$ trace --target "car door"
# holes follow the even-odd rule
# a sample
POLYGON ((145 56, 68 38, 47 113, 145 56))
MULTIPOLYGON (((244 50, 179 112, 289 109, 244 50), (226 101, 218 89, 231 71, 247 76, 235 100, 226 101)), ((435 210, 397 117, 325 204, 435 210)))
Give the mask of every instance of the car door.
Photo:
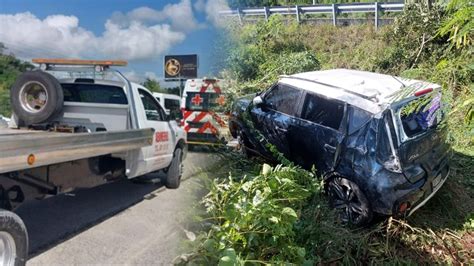
POLYGON ((155 128, 155 136, 153 139, 153 145, 143 148, 145 157, 147 172, 152 172, 167 167, 171 162, 174 148, 172 144, 174 135, 172 133, 164 111, 156 99, 147 91, 139 88, 138 92, 141 99, 142 107, 144 111, 144 127, 155 128))
POLYGON ((311 92, 307 92, 304 97, 303 107, 294 124, 294 129, 288 137, 290 146, 294 148, 292 156, 295 161, 307 168, 314 166, 323 173, 334 169, 340 150, 341 143, 344 136, 344 124, 346 105, 342 102, 327 98, 311 92))
POLYGON ((287 157, 291 155, 288 139, 288 133, 293 129, 291 128, 295 118, 294 116, 298 108, 298 103, 301 99, 303 93, 300 89, 281 83, 275 85, 263 95, 263 103, 252 108, 251 113, 252 119, 256 129, 268 142, 272 144, 287 157))

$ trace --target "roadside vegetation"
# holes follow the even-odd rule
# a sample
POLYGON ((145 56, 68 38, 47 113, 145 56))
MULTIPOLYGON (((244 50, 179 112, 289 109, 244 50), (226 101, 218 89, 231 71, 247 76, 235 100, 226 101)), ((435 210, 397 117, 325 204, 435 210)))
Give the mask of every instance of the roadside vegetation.
POLYGON ((18 59, 13 55, 7 54, 4 53, 5 47, 0 41, 0 114, 7 117, 11 115, 10 100, 10 88, 13 84, 17 76, 21 73, 32 67, 32 65, 26 62, 22 61, 18 59))
POLYGON ((225 155, 230 165, 229 174, 213 177, 209 187, 210 193, 201 201, 205 210, 191 229, 200 233, 197 240, 193 241, 189 252, 177 259, 177 263, 235 265, 270 264, 364 264, 387 263, 399 264, 474 263, 474 105, 472 23, 473 7, 465 0, 453 0, 446 6, 425 6, 415 3, 398 16, 394 24, 375 31, 371 25, 342 27, 302 25, 290 22, 278 16, 272 16, 269 21, 246 25, 229 25, 228 39, 222 41, 229 45, 227 68, 223 75, 232 82, 231 89, 235 97, 264 90, 277 79, 278 75, 329 68, 347 68, 364 70, 432 81, 442 85, 449 116, 447 120, 453 151, 450 176, 441 190, 422 208, 406 220, 380 217, 371 227, 359 229, 339 224, 326 202, 322 183, 314 173, 303 170, 280 157, 281 164, 271 166, 255 160, 237 159, 235 154, 225 155))

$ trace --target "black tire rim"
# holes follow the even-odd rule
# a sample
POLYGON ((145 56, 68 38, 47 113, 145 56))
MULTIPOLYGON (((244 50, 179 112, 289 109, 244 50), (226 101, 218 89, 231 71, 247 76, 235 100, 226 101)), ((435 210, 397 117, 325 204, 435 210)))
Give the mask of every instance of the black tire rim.
POLYGON ((363 204, 360 199, 358 194, 348 182, 342 178, 335 178, 328 184, 329 188, 328 189, 332 207, 337 211, 342 222, 357 225, 367 216, 367 212, 363 204))

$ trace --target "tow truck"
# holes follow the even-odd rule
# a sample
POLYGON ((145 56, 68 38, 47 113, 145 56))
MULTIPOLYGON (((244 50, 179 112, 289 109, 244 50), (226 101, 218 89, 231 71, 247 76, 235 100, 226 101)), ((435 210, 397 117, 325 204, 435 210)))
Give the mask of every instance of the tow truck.
POLYGON ((25 265, 28 254, 28 237, 27 230, 22 220, 13 211, 27 201, 67 192, 77 188, 87 188, 124 178, 132 179, 153 172, 162 171, 166 174, 163 181, 167 188, 179 188, 186 151, 186 134, 173 119, 169 119, 164 110, 149 90, 142 86, 131 82, 117 70, 110 67, 127 65, 126 61, 57 59, 32 59, 40 68, 22 73, 11 88, 11 99, 13 114, 10 120, 4 119, 0 131, 0 265, 25 265))

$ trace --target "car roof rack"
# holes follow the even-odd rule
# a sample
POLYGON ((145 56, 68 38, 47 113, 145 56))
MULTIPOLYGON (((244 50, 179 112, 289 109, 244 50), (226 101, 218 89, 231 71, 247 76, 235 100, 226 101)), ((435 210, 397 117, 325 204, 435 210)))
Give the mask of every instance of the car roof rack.
POLYGON ((377 102, 379 102, 378 101, 377 97, 373 96, 369 96, 359 93, 355 92, 351 90, 340 87, 333 85, 325 83, 310 79, 293 76, 287 75, 280 75, 280 78, 287 78, 301 80, 310 82, 325 86, 336 89, 342 90, 346 92, 357 96, 370 101, 377 102))

